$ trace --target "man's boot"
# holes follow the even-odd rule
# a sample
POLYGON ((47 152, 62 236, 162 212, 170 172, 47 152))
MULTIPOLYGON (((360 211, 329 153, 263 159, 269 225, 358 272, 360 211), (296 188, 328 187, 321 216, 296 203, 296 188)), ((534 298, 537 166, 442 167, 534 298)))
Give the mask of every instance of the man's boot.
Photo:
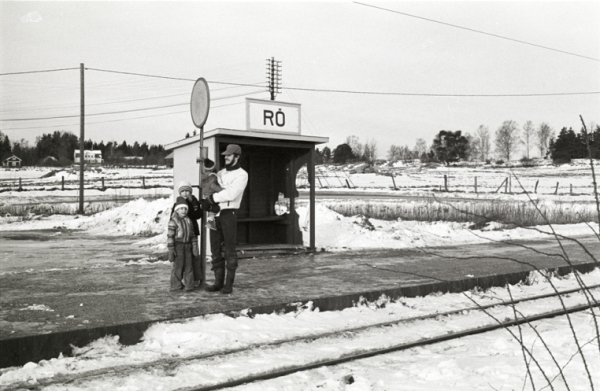
POLYGON ((219 291, 223 294, 231 294, 233 289, 232 289, 235 277, 236 270, 227 270, 227 274, 225 282, 225 284, 221 290, 219 291))
POLYGON ((215 281, 214 285, 210 285, 206 286, 205 290, 209 292, 215 292, 220 291, 223 287, 225 276, 225 270, 223 269, 215 269, 214 272, 215 277, 215 281))

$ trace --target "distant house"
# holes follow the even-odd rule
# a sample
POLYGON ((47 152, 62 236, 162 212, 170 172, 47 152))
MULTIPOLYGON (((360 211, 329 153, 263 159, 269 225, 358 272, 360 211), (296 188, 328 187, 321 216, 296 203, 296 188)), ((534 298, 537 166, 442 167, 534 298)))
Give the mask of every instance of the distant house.
MULTIPOLYGON (((84 150, 84 163, 103 164, 102 151, 98 150, 84 150)), ((74 160, 75 164, 80 163, 80 150, 75 150, 74 153, 74 160)))
POLYGON ((22 164, 22 159, 21 159, 15 155, 13 155, 7 158, 8 159, 3 160, 2 165, 3 168, 20 168, 22 164))

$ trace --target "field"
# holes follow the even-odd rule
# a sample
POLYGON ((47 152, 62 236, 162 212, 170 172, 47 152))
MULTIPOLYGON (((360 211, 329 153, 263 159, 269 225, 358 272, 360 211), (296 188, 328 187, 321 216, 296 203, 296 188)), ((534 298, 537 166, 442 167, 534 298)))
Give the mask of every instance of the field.
MULTIPOLYGON (((546 164, 534 167, 444 166, 401 165, 380 167, 374 173, 357 173, 361 169, 355 165, 337 166, 317 165, 316 184, 317 194, 321 200, 329 194, 332 198, 319 201, 325 206, 345 216, 362 215, 383 220, 446 221, 482 224, 492 221, 523 226, 546 224, 568 224, 597 221, 598 216, 589 161, 577 160, 570 164, 558 166, 546 164), (335 194, 353 195, 357 199, 341 201, 335 194)), ((32 218, 37 215, 62 214, 74 214, 78 211, 79 173, 76 169, 25 168, 0 171, 0 216, 32 218)), ((94 167, 84 172, 84 184, 85 214, 93 214, 111 208, 136 198, 153 199, 172 196, 172 169, 161 167, 140 167, 120 168, 94 167)), ((308 184, 306 171, 301 169, 297 177, 297 186, 305 198, 308 184)))

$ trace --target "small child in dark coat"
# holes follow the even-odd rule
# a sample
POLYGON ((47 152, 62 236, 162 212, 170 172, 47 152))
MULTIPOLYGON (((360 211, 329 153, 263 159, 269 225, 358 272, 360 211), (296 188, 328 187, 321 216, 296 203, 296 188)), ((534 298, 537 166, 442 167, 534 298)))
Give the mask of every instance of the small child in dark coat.
POLYGON ((194 230, 192 220, 187 216, 188 210, 188 205, 186 201, 183 197, 178 197, 174 207, 174 211, 168 224, 167 244, 169 261, 173 263, 170 281, 170 291, 176 291, 185 288, 186 292, 194 290, 193 256, 198 257, 199 255, 198 242, 194 230))
MULTIPOLYGON (((203 163, 204 167, 204 170, 201 183, 202 189, 202 198, 205 199, 211 195, 215 193, 219 192, 224 189, 219 185, 217 176, 214 172, 215 162, 210 159, 205 158, 203 163)), ((206 226, 212 230, 216 230, 216 223, 215 219, 216 213, 208 211, 207 214, 207 222, 206 226)))

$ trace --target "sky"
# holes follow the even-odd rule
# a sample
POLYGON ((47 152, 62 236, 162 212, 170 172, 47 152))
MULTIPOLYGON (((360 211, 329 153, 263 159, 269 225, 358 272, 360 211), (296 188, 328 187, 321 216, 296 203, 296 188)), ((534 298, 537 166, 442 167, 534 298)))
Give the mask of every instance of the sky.
POLYGON ((430 143, 440 130, 459 130, 473 135, 481 124, 493 133, 506 120, 515 120, 520 127, 529 120, 537 127, 545 121, 557 132, 563 127, 581 129, 580 114, 588 125, 600 123, 600 1, 550 2, 543 1, 395 2, 174 2, 12 2, 0 1, 0 130, 13 141, 23 138, 31 143, 40 135, 58 130, 80 134, 80 64, 84 64, 85 106, 85 139, 134 143, 166 144, 179 140, 196 129, 191 119, 189 102, 194 81, 204 76, 210 87, 211 106, 204 131, 219 128, 245 129, 245 98, 269 99, 266 76, 267 58, 282 62, 282 90, 275 100, 301 104, 301 135, 328 137, 331 150, 351 136, 357 136, 360 142, 376 141, 378 157, 385 157, 391 145, 413 147, 419 137, 430 143), (513 96, 467 96, 463 95, 509 95, 513 96))

